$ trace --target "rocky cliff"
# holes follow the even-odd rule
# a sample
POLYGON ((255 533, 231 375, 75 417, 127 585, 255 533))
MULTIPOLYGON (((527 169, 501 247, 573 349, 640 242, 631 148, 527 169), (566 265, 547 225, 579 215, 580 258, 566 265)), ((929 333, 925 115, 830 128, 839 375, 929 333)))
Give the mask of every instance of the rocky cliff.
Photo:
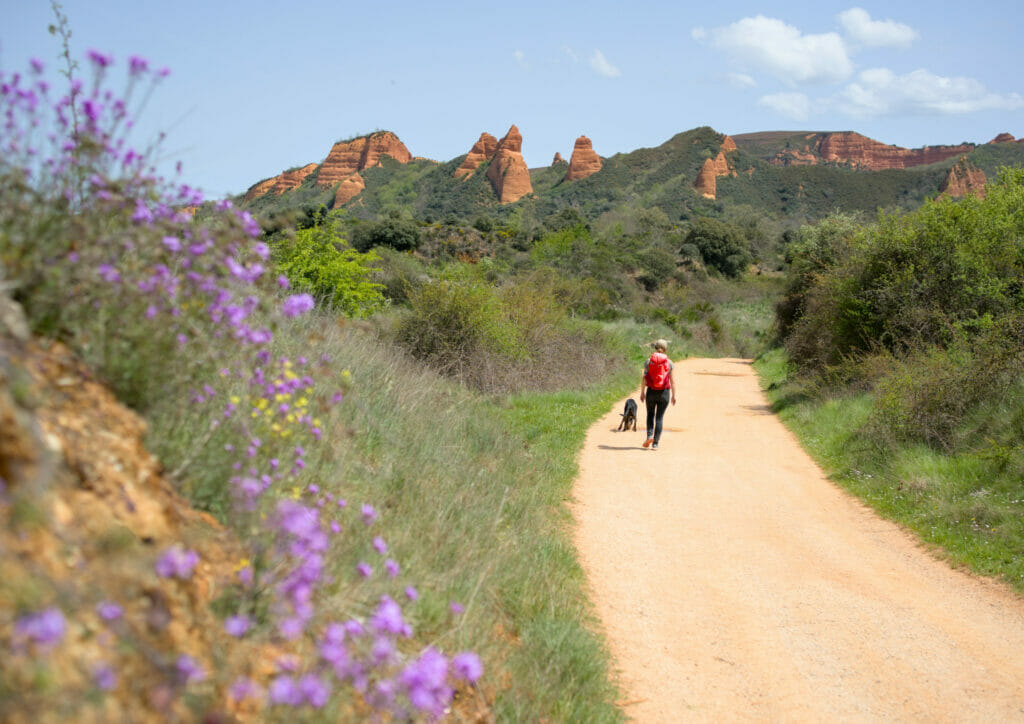
POLYGON ((1010 142, 1014 142, 1017 140, 1012 134, 1003 132, 999 134, 989 142, 989 144, 1006 143, 1010 142))
POLYGON ((401 163, 407 163, 412 160, 412 155, 394 133, 383 131, 349 141, 336 143, 321 166, 316 183, 321 186, 329 186, 349 177, 353 174, 380 163, 381 156, 388 155, 401 163))
POLYGON ((355 172, 341 180, 336 191, 333 207, 337 208, 359 195, 365 187, 363 179, 359 172, 355 172))
POLYGON ((564 159, 559 152, 555 152, 551 165, 552 166, 559 164, 566 163, 564 159))
POLYGON ((471 148, 462 164, 456 169, 453 175, 457 178, 467 178, 472 175, 479 166, 493 157, 497 149, 498 141, 495 137, 488 133, 484 132, 480 136, 476 143, 471 148))
POLYGON ((576 139, 566 175, 564 181, 573 181, 585 178, 599 171, 602 167, 601 157, 593 150, 591 140, 584 135, 576 139))
POLYGON ((511 203, 532 192, 532 186, 528 168, 521 154, 522 137, 517 127, 513 124, 506 135, 499 141, 487 173, 501 204, 511 203))
MULTIPOLYGON (((820 163, 848 164, 866 170, 901 169, 939 162, 972 151, 975 144, 962 144, 955 146, 929 146, 913 149, 884 144, 855 132, 835 132, 831 133, 804 133, 802 146, 792 145, 770 157, 769 161, 776 165, 812 165, 820 163)), ((775 134, 747 134, 767 136, 775 134)))
POLYGON ((251 187, 244 197, 248 201, 268 193, 280 194, 294 189, 301 185, 303 181, 320 166, 316 163, 310 163, 300 168, 286 171, 276 176, 261 182, 251 187))
POLYGON ((947 159, 973 150, 973 145, 969 144, 954 146, 927 146, 916 149, 908 149, 891 145, 887 145, 853 132, 826 134, 818 143, 818 153, 825 162, 850 163, 855 166, 871 170, 900 169, 943 161, 947 159))
POLYGON ((366 136, 335 144, 322 164, 310 163, 300 168, 286 171, 279 175, 252 185, 243 198, 247 202, 269 193, 281 194, 296 188, 313 173, 319 170, 316 181, 318 186, 330 186, 341 182, 335 197, 335 206, 345 203, 360 193, 365 185, 358 172, 378 164, 382 156, 390 156, 401 163, 407 163, 413 159, 410 152, 394 133, 383 131, 366 136))
POLYGON ((984 198, 987 179, 983 171, 972 164, 965 156, 961 156, 957 163, 953 165, 940 187, 940 195, 956 198, 961 198, 969 194, 984 198))

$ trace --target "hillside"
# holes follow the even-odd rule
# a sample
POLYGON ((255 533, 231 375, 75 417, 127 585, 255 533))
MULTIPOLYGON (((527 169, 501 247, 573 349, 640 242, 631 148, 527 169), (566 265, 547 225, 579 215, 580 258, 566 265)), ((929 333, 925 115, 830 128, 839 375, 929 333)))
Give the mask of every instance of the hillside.
POLYGON ((636 205, 660 207, 674 223, 698 216, 719 216, 731 209, 747 207, 770 217, 814 221, 835 210, 874 213, 878 208, 913 209, 945 187, 952 168, 961 157, 991 180, 1001 166, 1024 164, 1024 143, 1005 133, 983 144, 966 143, 908 149, 882 143, 851 131, 775 131, 727 136, 705 126, 677 134, 659 146, 601 158, 586 135, 578 137, 571 161, 556 159, 551 166, 525 170, 521 155, 522 137, 514 125, 501 140, 485 132, 466 154, 443 163, 414 157, 394 134, 384 131, 334 145, 323 164, 307 163, 253 185, 239 201, 252 211, 268 215, 312 213, 317 207, 345 208, 357 218, 372 219, 394 209, 427 221, 453 216, 467 221, 483 213, 502 219, 522 208, 543 219, 563 208, 572 207, 591 220, 612 209, 636 205), (339 172, 338 155, 347 160, 339 172))

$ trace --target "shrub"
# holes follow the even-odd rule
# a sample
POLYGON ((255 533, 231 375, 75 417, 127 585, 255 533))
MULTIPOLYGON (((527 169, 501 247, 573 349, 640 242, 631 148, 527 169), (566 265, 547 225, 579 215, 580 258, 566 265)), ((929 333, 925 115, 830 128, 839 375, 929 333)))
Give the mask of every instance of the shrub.
POLYGON ((351 249, 339 233, 336 223, 329 222, 323 225, 302 229, 296 232, 293 238, 276 242, 271 249, 278 268, 298 291, 309 292, 323 304, 352 317, 366 316, 383 306, 382 285, 371 280, 372 276, 381 269, 370 266, 379 260, 374 252, 360 253, 351 249))
POLYGON ((419 226, 414 220, 389 217, 375 222, 368 222, 355 226, 352 232, 352 244, 355 249, 361 252, 365 252, 376 246, 387 247, 400 251, 416 250, 422 242, 422 234, 419 226))
POLYGON ((740 277, 753 259, 749 246, 740 229, 732 224, 704 217, 695 220, 684 241, 685 244, 691 244, 699 250, 706 266, 716 270, 728 277, 740 277))

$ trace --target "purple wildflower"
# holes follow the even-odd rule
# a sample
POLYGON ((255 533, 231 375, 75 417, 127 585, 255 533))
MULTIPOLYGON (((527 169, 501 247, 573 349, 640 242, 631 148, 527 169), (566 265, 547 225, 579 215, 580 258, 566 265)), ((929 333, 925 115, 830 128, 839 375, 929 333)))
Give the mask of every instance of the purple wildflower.
POLYGON ((290 287, 290 283, 288 279, 285 275, 279 275, 277 281, 280 287, 284 289, 288 289, 290 287))
POLYGON ((97 614, 105 621, 112 621, 120 618, 123 614, 123 608, 115 602, 109 601, 103 601, 97 605, 96 610, 97 614))
POLYGON ((181 654, 176 662, 176 668, 183 683, 187 684, 200 682, 205 679, 206 673, 197 661, 192 657, 186 654, 181 654))
POLYGON ((373 506, 369 504, 364 504, 361 509, 361 516, 364 523, 368 526, 372 525, 377 520, 377 513, 373 506))
POLYGON ((192 550, 187 550, 179 545, 175 545, 165 550, 155 565, 157 575, 164 578, 175 577, 181 579, 190 579, 199 560, 198 554, 192 550))
POLYGON ((453 614, 458 615, 462 614, 464 611, 464 607, 459 602, 455 601, 451 601, 449 605, 450 610, 453 614))
POLYGON ((379 554, 383 555, 387 553, 388 547, 386 543, 383 538, 379 536, 375 536, 373 539, 372 544, 374 548, 379 554))
POLYGON ((248 617, 240 615, 234 615, 229 617, 225 620, 224 627, 225 632, 234 637, 240 637, 244 636, 251 626, 251 621, 248 617))
POLYGON ((269 687, 269 696, 271 704, 281 704, 291 706, 297 706, 301 705, 303 698, 302 692, 297 685, 293 676, 283 674, 274 678, 269 687))
POLYGON ((330 687, 321 677, 311 673, 302 676, 298 683, 298 687, 303 699, 314 708, 321 708, 326 704, 330 696, 330 687))
POLYGON ((110 66, 113 62, 113 57, 95 50, 88 50, 87 55, 88 59, 98 68, 102 69, 110 66))
POLYGON ((251 698, 261 698, 263 693, 260 685, 251 679, 244 677, 238 677, 231 685, 229 691, 232 698, 236 701, 240 701, 251 698))
POLYGON ((289 296, 282 305, 281 310, 283 315, 287 317, 297 317, 313 309, 315 303, 312 296, 306 293, 289 296))
POLYGON ((403 620, 401 606, 388 596, 382 596, 375 612, 371 617, 369 622, 372 629, 378 633, 385 633, 405 635, 408 628, 406 622, 403 620))
POLYGON ((357 573, 364 578, 369 578, 372 574, 372 567, 368 563, 364 562, 359 562, 356 567, 357 573))
POLYGON ((181 251, 182 247, 180 239, 175 236, 169 235, 163 237, 162 242, 167 249, 173 253, 177 253, 181 251))
POLYGON ((397 577, 400 571, 400 566, 394 559, 388 558, 385 562, 385 567, 387 574, 389 578, 393 578, 397 577))
POLYGON ((474 652, 466 651, 458 654, 454 656, 451 662, 452 673, 456 678, 461 679, 470 684, 474 684, 479 679, 483 672, 483 666, 478 656, 474 652))
POLYGON ((406 596, 409 600, 413 601, 417 600, 419 596, 418 592, 416 588, 412 586, 408 586, 404 592, 406 596))
POLYGON ((142 57, 133 55, 129 59, 129 71, 132 76, 137 76, 147 71, 149 66, 148 61, 142 57))
POLYGON ((33 642, 44 650, 51 648, 61 641, 65 634, 67 626, 65 618, 61 610, 55 606, 38 612, 21 617, 15 622, 14 633, 14 640, 16 648, 26 642, 33 642))
POLYGON ((96 686, 103 691, 110 691, 116 688, 118 680, 117 675, 113 667, 107 664, 101 664, 95 668, 93 673, 96 686))

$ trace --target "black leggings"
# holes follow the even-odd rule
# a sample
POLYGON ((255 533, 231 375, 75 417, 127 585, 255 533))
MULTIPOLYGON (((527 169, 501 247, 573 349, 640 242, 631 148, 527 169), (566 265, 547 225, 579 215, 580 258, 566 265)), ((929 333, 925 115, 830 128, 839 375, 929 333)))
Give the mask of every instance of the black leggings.
POLYGON ((663 427, 663 419, 670 402, 671 394, 671 389, 657 390, 648 387, 646 391, 647 433, 648 438, 653 437, 655 443, 659 443, 663 427))

